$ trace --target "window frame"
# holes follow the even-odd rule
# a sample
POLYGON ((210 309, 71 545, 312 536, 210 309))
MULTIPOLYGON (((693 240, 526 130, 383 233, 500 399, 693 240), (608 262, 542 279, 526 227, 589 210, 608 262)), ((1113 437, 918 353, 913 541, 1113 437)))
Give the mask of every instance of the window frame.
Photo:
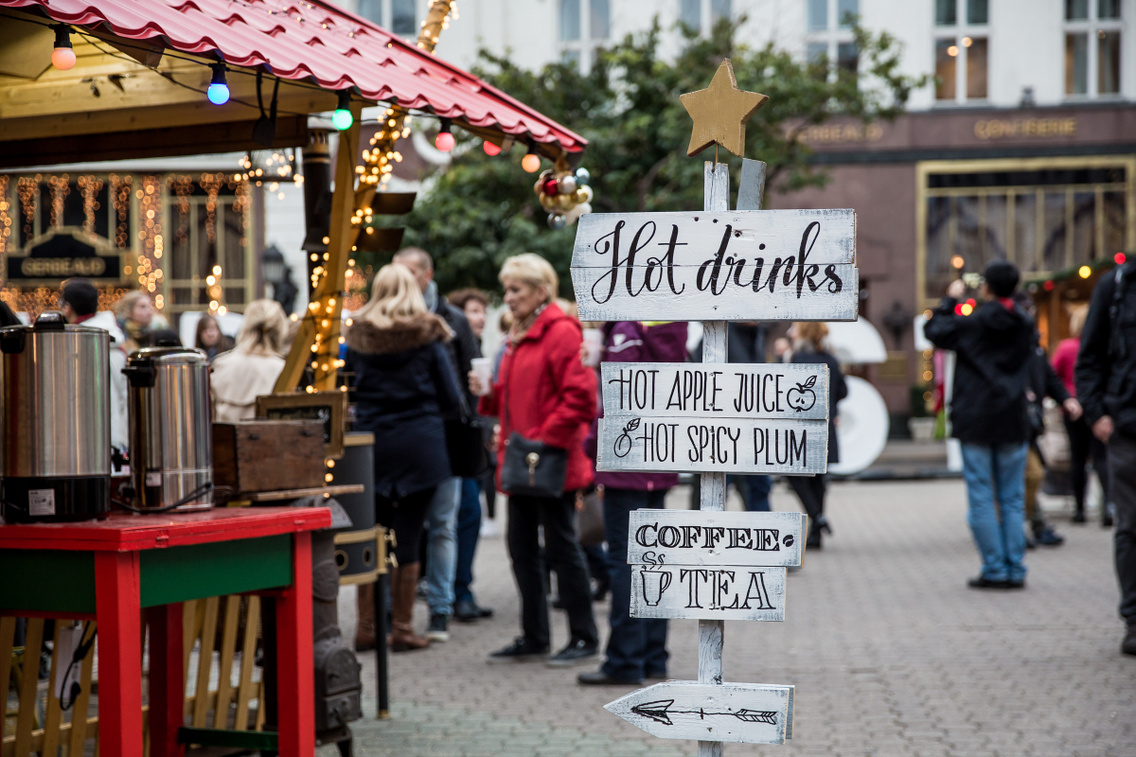
POLYGON ((933 21, 933 41, 931 47, 931 69, 937 73, 938 65, 938 48, 940 43, 949 42, 956 50, 954 69, 954 98, 939 98, 937 85, 934 94, 934 105, 939 107, 980 103, 986 103, 991 99, 990 88, 993 78, 990 74, 990 54, 993 28, 990 22, 989 4, 985 23, 970 23, 968 0, 951 0, 955 5, 955 24, 938 24, 937 19, 933 21), (978 39, 985 40, 986 49, 985 96, 970 96, 968 92, 970 68, 969 44, 965 41, 978 39))
POLYGON ((1064 99, 1071 101, 1080 101, 1100 99, 1122 99, 1125 74, 1124 29, 1123 2, 1118 5, 1119 15, 1115 18, 1099 19, 1099 0, 1087 0, 1088 13, 1085 19, 1064 19, 1065 3, 1061 3, 1062 13, 1062 51, 1066 50, 1069 37, 1084 34, 1086 40, 1085 51, 1086 59, 1085 64, 1086 92, 1068 92, 1070 58, 1066 57, 1063 69, 1063 78, 1066 83, 1063 87, 1064 99), (1100 52, 1100 37, 1102 33, 1114 33, 1119 36, 1117 45, 1120 58, 1115 92, 1099 92, 1100 78, 1099 56, 1100 52))
MULTIPOLYGON (((855 40, 851 27, 843 26, 838 15, 841 0, 825 0, 827 8, 826 15, 827 28, 807 31, 805 38, 806 57, 811 62, 814 57, 808 53, 810 47, 823 45, 829 63, 828 79, 833 82, 842 70, 849 71, 858 78, 859 74, 858 62, 859 51, 856 56, 857 64, 855 69, 849 69, 840 65, 840 49, 842 45, 854 44, 855 40)), ((809 30, 808 5, 805 4, 806 17, 805 28, 809 30)), ((855 15, 859 16, 859 1, 855 15)))
POLYGON ((608 37, 600 38, 593 36, 592 21, 592 0, 577 0, 579 13, 578 26, 580 33, 578 39, 568 40, 562 39, 563 31, 563 7, 565 0, 558 0, 556 9, 557 15, 557 36, 560 53, 559 61, 566 64, 576 63, 581 74, 585 76, 589 74, 598 52, 610 41, 612 23, 611 12, 611 0, 607 0, 608 17, 607 21, 608 37))

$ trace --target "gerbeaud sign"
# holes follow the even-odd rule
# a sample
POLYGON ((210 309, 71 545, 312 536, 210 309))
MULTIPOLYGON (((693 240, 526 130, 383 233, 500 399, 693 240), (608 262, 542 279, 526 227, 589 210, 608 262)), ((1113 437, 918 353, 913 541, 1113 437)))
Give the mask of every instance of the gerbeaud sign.
POLYGON ((670 213, 590 214, 580 218, 572 259, 572 276, 582 321, 638 320, 855 320, 858 306, 858 274, 855 264, 855 211, 843 210, 771 210, 670 213))

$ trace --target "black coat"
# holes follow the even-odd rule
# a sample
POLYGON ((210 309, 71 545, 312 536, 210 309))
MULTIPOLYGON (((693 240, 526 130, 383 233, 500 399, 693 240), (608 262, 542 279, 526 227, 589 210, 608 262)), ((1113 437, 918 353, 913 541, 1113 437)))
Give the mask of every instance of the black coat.
POLYGON ((1118 284, 1116 274, 1111 273, 1103 277, 1094 290, 1089 311, 1082 334, 1080 348, 1075 368, 1075 382, 1078 398, 1083 407, 1086 420, 1091 425, 1105 415, 1112 417, 1116 430, 1128 436, 1136 436, 1136 263, 1128 262, 1120 270, 1125 280, 1121 285, 1120 300, 1116 299, 1118 284), (1115 317, 1110 313, 1115 304, 1115 317))
POLYGON ((460 386, 462 387, 467 409, 467 416, 471 416, 477 405, 477 399, 469 390, 466 378, 472 368, 471 364, 472 360, 481 357, 479 341, 474 335, 467 319, 462 311, 450 304, 443 297, 438 297, 434 313, 443 319, 454 335, 453 339, 449 340, 446 346, 460 386))
POLYGON ((839 449, 835 426, 835 420, 837 416, 837 403, 848 395, 847 383, 836 358, 828 352, 822 351, 795 351, 792 356, 791 363, 825 363, 829 369, 829 395, 828 446, 827 463, 834 463, 839 462, 839 449))
POLYGON ((380 328, 369 321, 357 318, 346 334, 348 370, 355 373, 356 430, 372 432, 375 436, 374 493, 397 501, 408 494, 435 486, 451 476, 442 416, 456 415, 461 407, 460 389, 445 346, 451 333, 442 320, 430 313, 414 317, 396 320, 387 328, 380 328))
POLYGON ((1030 437, 1026 392, 1029 376, 1030 355, 1036 345, 1034 322, 1022 308, 1011 303, 1009 307, 1000 300, 981 303, 970 316, 956 315, 954 298, 945 297, 924 327, 924 336, 939 348, 956 351, 957 358, 951 403, 952 435, 965 443, 985 445, 1025 443, 1030 437))

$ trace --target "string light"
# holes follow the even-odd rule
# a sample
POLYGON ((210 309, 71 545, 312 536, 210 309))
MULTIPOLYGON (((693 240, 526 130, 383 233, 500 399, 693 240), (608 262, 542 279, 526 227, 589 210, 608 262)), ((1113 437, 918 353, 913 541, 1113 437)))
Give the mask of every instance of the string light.
POLYGON ((342 90, 338 92, 338 105, 332 116, 332 122, 336 129, 340 131, 345 131, 351 127, 353 123, 353 116, 350 109, 350 92, 347 90, 342 90))
POLYGON ((537 154, 534 146, 530 144, 528 151, 522 160, 522 167, 526 172, 533 173, 537 171, 540 167, 540 158, 537 154))
POLYGON ((53 26, 55 33, 54 49, 51 55, 51 63, 57 70, 70 70, 76 65, 77 57, 73 49, 69 34, 69 29, 67 25, 60 24, 53 26))
POLYGON ((440 129, 435 139, 435 147, 442 152, 450 152, 454 147, 455 143, 455 139, 451 131, 451 120, 444 117, 441 121, 440 129))
POLYGON ((230 98, 230 91, 226 81, 225 66, 222 62, 214 64, 210 64, 212 71, 212 77, 206 93, 210 102, 216 105, 222 105, 228 102, 230 98))
POLYGON ((501 151, 501 147, 486 139, 483 144, 483 150, 487 156, 497 156, 501 151))

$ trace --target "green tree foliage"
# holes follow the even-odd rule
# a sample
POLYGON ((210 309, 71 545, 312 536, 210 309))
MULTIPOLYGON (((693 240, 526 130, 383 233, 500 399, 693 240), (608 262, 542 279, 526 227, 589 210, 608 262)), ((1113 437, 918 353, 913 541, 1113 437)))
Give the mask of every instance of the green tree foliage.
MULTIPOLYGON (((770 98, 747 124, 745 156, 767 162, 767 189, 784 192, 826 183, 824 168, 809 163, 810 150, 800 137, 805 128, 844 116, 867 123, 900 114, 912 90, 928 81, 899 73, 899 45, 888 33, 874 34, 857 27, 854 35, 860 52, 859 76, 840 70, 833 74, 828 60, 800 61, 772 44, 753 50, 737 40, 737 25, 723 20, 706 39, 684 30, 684 48, 675 61, 661 57, 658 22, 648 32, 627 37, 601 53, 588 76, 581 75, 573 65, 551 64, 538 71, 521 70, 508 59, 481 52, 486 66, 476 72, 489 82, 585 137, 590 143, 580 163, 591 172, 594 212, 667 211, 701 209, 703 200, 702 161, 713 158, 712 148, 693 158, 685 155, 692 125, 678 95, 707 87, 723 57, 731 58, 739 88, 766 93, 770 98)), ((568 269, 576 226, 553 232, 532 190, 536 176, 520 168, 521 146, 492 158, 483 154, 480 140, 461 136, 451 165, 428 181, 407 223, 406 243, 430 249, 437 259, 437 278, 442 291, 470 285, 497 291, 496 273, 506 256, 533 251, 549 259, 562 277, 562 295, 571 296, 568 269)), ((731 162, 736 191, 740 160, 721 150, 719 160, 731 162)))

